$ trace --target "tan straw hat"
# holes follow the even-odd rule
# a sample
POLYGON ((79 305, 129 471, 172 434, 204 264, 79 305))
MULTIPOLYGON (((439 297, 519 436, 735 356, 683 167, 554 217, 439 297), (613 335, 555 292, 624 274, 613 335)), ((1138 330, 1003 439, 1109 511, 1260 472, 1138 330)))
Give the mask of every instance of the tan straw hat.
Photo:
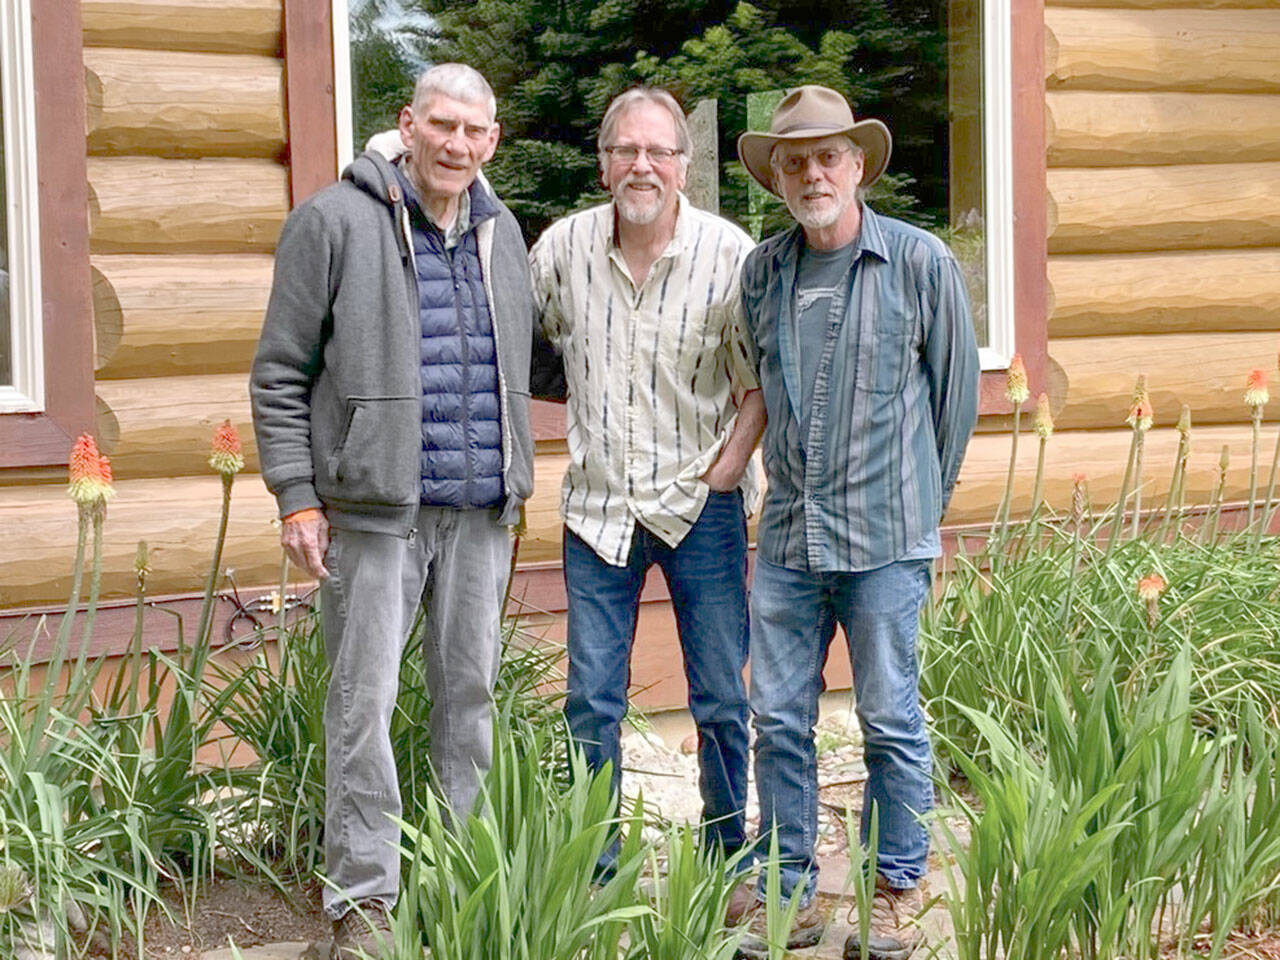
POLYGON ((744 132, 738 140, 739 159, 750 174, 769 191, 777 194, 769 161, 773 146, 782 141, 819 138, 841 134, 849 136, 864 152, 864 168, 862 186, 871 186, 886 169, 892 146, 891 134, 883 122, 873 119, 855 120, 852 111, 843 96, 832 89, 817 85, 806 85, 788 91, 773 113, 769 132, 744 132))

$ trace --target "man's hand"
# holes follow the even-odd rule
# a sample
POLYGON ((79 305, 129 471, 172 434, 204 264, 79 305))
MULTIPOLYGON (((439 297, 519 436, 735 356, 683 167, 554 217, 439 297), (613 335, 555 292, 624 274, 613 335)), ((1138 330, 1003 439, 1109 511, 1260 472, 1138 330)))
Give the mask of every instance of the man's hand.
POLYGON ((329 523, 321 510, 307 508, 283 519, 281 531, 281 543, 287 554, 291 563, 315 578, 323 580, 331 575, 324 565, 324 557, 329 545, 329 523))
POLYGON ((737 487, 743 476, 748 461, 725 455, 729 452, 725 450, 717 459, 701 478, 713 492, 729 492, 737 487))
POLYGON ((742 398, 734 428, 716 460, 701 478, 714 492, 727 492, 733 490, 741 481, 751 457, 764 429, 766 416, 762 393, 758 387, 747 392, 742 398))

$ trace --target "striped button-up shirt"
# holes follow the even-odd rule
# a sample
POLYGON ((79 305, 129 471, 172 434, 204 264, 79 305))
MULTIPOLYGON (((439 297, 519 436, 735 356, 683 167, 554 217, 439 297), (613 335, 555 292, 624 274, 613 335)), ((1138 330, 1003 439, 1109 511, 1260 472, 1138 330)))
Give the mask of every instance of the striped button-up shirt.
MULTIPOLYGON (((696 208, 681 195, 674 237, 639 286, 634 283, 617 243, 612 203, 577 213, 551 224, 529 254, 544 334, 562 351, 568 388, 566 419, 569 462, 562 486, 562 509, 566 525, 610 565, 625 565, 637 521, 672 548, 679 544, 700 514, 710 488, 699 479, 714 462, 734 428, 739 394, 758 386, 740 337, 740 269, 753 243, 745 233, 726 220, 696 208)), ((747 504, 755 499, 754 467, 749 467, 742 485, 747 504)))
POLYGON ((878 216, 865 206, 848 283, 837 289, 826 325, 808 418, 797 412, 802 394, 796 332, 796 275, 804 241, 799 227, 770 238, 753 251, 743 268, 742 286, 746 340, 758 370, 768 416, 762 447, 768 488, 757 534, 759 554, 776 565, 817 572, 869 570, 909 556, 937 527, 948 502, 977 416, 979 362, 963 276, 949 248, 934 236, 897 220, 878 216))

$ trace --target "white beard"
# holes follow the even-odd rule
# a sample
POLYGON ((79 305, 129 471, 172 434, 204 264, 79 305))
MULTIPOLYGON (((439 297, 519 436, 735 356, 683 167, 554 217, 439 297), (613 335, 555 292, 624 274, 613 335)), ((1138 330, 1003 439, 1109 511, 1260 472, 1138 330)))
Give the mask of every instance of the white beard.
POLYGON ((614 194, 615 203, 622 219, 635 225, 647 225, 654 222, 661 214, 664 207, 666 192, 662 186, 658 186, 647 198, 629 192, 624 182, 614 194))

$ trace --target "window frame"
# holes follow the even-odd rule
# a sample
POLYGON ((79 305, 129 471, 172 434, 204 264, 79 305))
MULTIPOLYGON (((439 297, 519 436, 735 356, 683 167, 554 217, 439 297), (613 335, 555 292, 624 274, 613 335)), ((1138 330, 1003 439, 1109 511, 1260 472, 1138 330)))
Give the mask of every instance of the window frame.
POLYGON ((36 179, 36 134, 31 41, 29 0, 14 0, 0 7, 0 50, 4 55, 0 67, 0 95, 3 99, 4 170, 8 233, 4 240, 8 256, 10 337, 9 383, 0 383, 0 413, 42 411, 45 403, 41 306, 39 238, 39 199, 36 179))
MULTIPOLYGON (((41 380, 41 400, 28 411, 0 412, 0 468, 65 466, 75 435, 93 428, 93 318, 89 261, 89 197, 85 141, 85 93, 80 0, 41 0, 11 12, 28 16, 30 101, 14 122, 34 130, 34 157, 24 158, 26 183, 20 195, 28 222, 38 221, 38 242, 30 231, 23 240, 38 245, 38 263, 31 264, 39 283, 17 307, 28 312, 14 326, 26 325, 28 367, 24 390, 31 390, 32 373, 41 380), (29 347, 37 336, 41 350, 33 357, 29 347)), ((22 282, 30 283, 30 271, 22 282)))
MULTIPOLYGON (((1008 183, 1011 225, 1006 234, 1012 246, 1009 263, 1011 269, 1013 350, 1021 354, 1028 373, 1031 397, 1025 406, 1033 407, 1037 393, 1049 391, 1047 241, 1048 236, 1045 114, 1044 49, 1044 0, 1008 0, 1008 63, 1009 155, 1005 161, 1010 172, 1008 183)), ((980 413, 984 415, 1012 414, 1012 404, 1004 398, 1005 368, 986 368, 981 374, 980 413)))

